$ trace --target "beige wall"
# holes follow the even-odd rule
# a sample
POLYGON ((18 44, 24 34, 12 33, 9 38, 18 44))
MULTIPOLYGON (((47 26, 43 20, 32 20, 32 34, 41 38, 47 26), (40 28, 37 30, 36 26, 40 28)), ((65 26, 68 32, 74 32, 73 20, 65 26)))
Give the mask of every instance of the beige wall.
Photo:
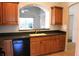
MULTIPOLYGON (((58 3, 60 2, 56 3, 58 2, 54 3, 56 2, 29 2, 31 3, 27 2, 25 3, 20 3, 19 5, 20 9, 22 6, 29 5, 35 5, 33 4, 43 6, 45 8, 49 11, 50 15, 51 15, 51 8, 50 7, 56 6, 60 6, 64 8, 63 11, 63 19, 64 19, 63 24, 67 24, 67 20, 68 18, 67 15, 68 15, 67 11, 68 13, 67 6, 68 8, 67 3, 63 2, 58 3), (65 16, 66 17, 64 17, 64 16, 65 16)), ((51 16, 50 17, 51 20, 51 16)))
MULTIPOLYGON (((44 7, 49 13, 49 19, 51 22, 51 8, 49 7, 58 6, 63 7, 63 25, 61 26, 53 26, 55 27, 49 26, 52 28, 54 28, 59 29, 64 31, 68 31, 67 29, 68 23, 69 18, 68 20, 69 16, 68 18, 68 5, 69 7, 68 3, 64 2, 59 2, 61 3, 57 2, 59 3, 55 2, 54 3, 52 2, 29 2, 31 3, 27 2, 25 3, 23 2, 21 3, 19 3, 19 8, 24 7, 22 6, 34 5, 38 5, 44 7)), ((68 32, 67 33, 66 37, 67 35, 66 40, 66 46, 67 46, 67 43, 68 39, 67 41, 68 37, 68 32)), ((65 47, 65 48, 66 48, 66 47, 65 47)))
POLYGON ((38 5, 44 7, 49 13, 49 19, 51 22, 51 8, 49 8, 55 6, 59 6, 63 7, 63 23, 62 30, 67 30, 67 28, 66 28, 68 21, 67 23, 68 17, 68 4, 64 2, 56 3, 58 2, 29 2, 31 3, 27 2, 26 3, 24 2, 20 3, 19 4, 19 8, 24 7, 22 6, 34 5, 38 5))
MULTIPOLYGON (((54 28, 59 29, 60 29, 64 31, 67 31, 68 17, 68 3, 64 2, 59 2, 61 3, 57 2, 59 3, 55 2, 23 2, 19 3, 19 8, 20 8, 27 5, 36 5, 44 7, 49 13, 49 19, 47 19, 51 21, 51 8, 49 8, 55 6, 59 6, 63 7, 63 26, 61 27, 62 26, 57 26, 51 27, 51 26, 49 27, 56 29, 54 28)), ((13 28, 13 26, 9 27, 8 26, 4 27, 5 26, 0 26, 0 28, 2 28, 2 30, 0 30, 0 32, 7 32, 11 31, 9 32, 18 31, 18 26, 14 26, 13 28), (14 28, 14 30, 11 29, 14 28), (11 28, 10 30, 8 29, 11 28), (7 27, 7 31, 6 29, 7 27)), ((68 38, 67 36, 66 39, 68 38)), ((67 43, 67 39, 66 42, 67 43)), ((67 46, 67 44, 65 45, 67 46)), ((18 12, 19 12, 19 11, 18 10, 18 12)), ((68 37, 68 34, 67 35, 68 37)))
MULTIPOLYGON (((56 6, 60 6, 64 8, 63 11, 63 25, 61 29, 60 26, 52 26, 54 27, 50 26, 50 28, 57 29, 67 30, 66 29, 67 22, 68 18, 67 20, 68 16, 67 18, 68 13, 66 12, 68 12, 67 9, 67 3, 63 3, 62 1, 62 3, 50 2, 21 2, 23 3, 19 3, 19 8, 18 9, 26 5, 37 5, 42 7, 43 8, 44 7, 49 13, 49 17, 48 15, 49 19, 48 19, 49 21, 50 19, 49 24, 51 20, 51 8, 49 7, 56 6)), ((1 29, 0 32, 11 32, 18 31, 18 26, 0 26, 1 29), (5 28, 6 28, 6 29, 5 30, 5 28), (10 28, 10 29, 9 30, 9 28, 10 28)), ((19 11, 18 10, 18 12, 19 12, 19 11)))
MULTIPOLYGON (((53 26, 54 27, 50 26, 51 28, 53 28, 53 29, 61 29, 61 30, 66 30, 67 31, 67 24, 68 22, 67 21, 68 20, 68 8, 67 7, 68 4, 64 2, 61 2, 60 3, 58 2, 58 3, 57 2, 21 2, 21 3, 19 3, 19 8, 18 9, 24 6, 26 6, 26 5, 38 5, 38 6, 42 6, 42 9, 44 7, 49 12, 49 19, 48 20, 50 20, 49 23, 51 23, 50 21, 51 21, 51 8, 50 7, 52 7, 52 6, 60 6, 63 7, 63 25, 62 28, 61 28, 61 26, 53 26)), ((10 31, 11 33, 12 31, 18 31, 18 26, 13 26, 11 27, 11 26, 0 26, 0 28, 2 28, 2 30, 0 30, 0 32, 9 32, 10 31), (14 29, 12 30, 13 27, 14 29), (10 27, 10 30, 9 30, 10 27), (6 28, 6 29, 5 28, 6 28), (7 29, 8 29, 8 30, 7 29), (8 31, 9 30, 9 31, 8 31)), ((18 11, 19 12, 19 11, 18 11)))
MULTIPOLYGON (((51 22, 51 8, 49 8, 55 6, 59 6, 63 7, 63 26, 60 28, 59 29, 66 31, 67 31, 68 19, 68 3, 64 2, 60 2, 59 4, 59 2, 57 3, 53 2, 55 3, 51 2, 44 2, 46 3, 42 2, 44 3, 40 2, 39 3, 37 2, 24 2, 26 3, 23 2, 21 3, 19 3, 19 8, 20 8, 27 5, 33 5, 31 4, 35 5, 39 5, 45 8, 49 13, 50 14, 49 19, 51 22)), ((15 29, 13 31, 18 31, 18 26, 15 26, 15 29)), ((66 45, 67 47, 67 43, 68 33, 67 33, 66 37, 67 35, 66 40, 66 45)), ((1 32, 5 32, 5 31, 6 30, 7 33, 8 30, 7 30, 6 29, 3 31, 1 32)), ((58 26, 53 27, 56 28, 54 27, 58 28, 60 26, 56 27, 58 26)), ((6 27, 2 26, 4 28, 2 30, 6 27)), ((8 25, 7 28, 9 28, 8 25)), ((10 28, 12 28, 11 26, 10 28)), ((51 28, 53 28, 52 26, 51 28)), ((12 30, 10 31, 12 32, 12 30)), ((19 12, 19 11, 18 10, 18 12, 19 12)), ((0 28, 1 28, 1 27, 0 26, 0 28)))

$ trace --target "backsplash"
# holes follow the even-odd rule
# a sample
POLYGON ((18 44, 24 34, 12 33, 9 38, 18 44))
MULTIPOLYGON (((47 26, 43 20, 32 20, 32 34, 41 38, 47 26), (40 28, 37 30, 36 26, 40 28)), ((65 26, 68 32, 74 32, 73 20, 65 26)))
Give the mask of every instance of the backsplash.
POLYGON ((63 26, 59 25, 52 25, 54 26, 50 26, 50 30, 56 30, 67 31, 67 25, 61 25, 63 26))
POLYGON ((14 26, 0 26, 0 33, 7 32, 13 32, 18 31, 18 26, 16 25, 14 26))
MULTIPOLYGON (((18 32, 19 30, 19 29, 17 25, 15 26, 0 26, 0 33, 9 32, 18 32)), ((61 26, 57 25, 52 25, 54 26, 50 26, 50 30, 58 30, 67 31, 67 26, 65 25, 61 26)))
POLYGON ((65 31, 67 31, 67 25, 63 25, 63 27, 62 25, 60 30, 65 31))
POLYGON ((50 30, 60 30, 61 28, 61 26, 57 25, 52 25, 54 26, 50 26, 50 30))

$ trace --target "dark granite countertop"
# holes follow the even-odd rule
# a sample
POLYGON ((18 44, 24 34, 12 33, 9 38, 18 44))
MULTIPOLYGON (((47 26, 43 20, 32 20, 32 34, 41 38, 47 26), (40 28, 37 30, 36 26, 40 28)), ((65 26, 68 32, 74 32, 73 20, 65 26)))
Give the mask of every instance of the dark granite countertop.
MULTIPOLYGON (((34 34, 35 32, 36 31, 20 31, 18 32, 10 32, 4 33, 0 33, 0 38, 16 38, 25 37, 29 37, 30 35, 28 34, 34 34)), ((38 33, 43 33, 55 35, 63 34, 67 34, 66 33, 65 31, 55 30, 44 30, 42 31, 43 30, 37 32, 38 33)))
MULTIPOLYGON (((36 32, 34 31, 19 31, 15 32, 8 32, 0 33, 0 36, 8 36, 8 35, 12 36, 18 34, 18 35, 31 34, 36 32)), ((57 30, 41 30, 36 33, 67 33, 65 31, 57 30)))

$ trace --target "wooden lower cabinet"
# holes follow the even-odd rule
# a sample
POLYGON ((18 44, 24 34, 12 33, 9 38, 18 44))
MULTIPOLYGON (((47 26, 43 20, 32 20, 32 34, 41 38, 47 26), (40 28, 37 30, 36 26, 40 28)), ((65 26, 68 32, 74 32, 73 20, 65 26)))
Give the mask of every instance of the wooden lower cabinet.
POLYGON ((40 43, 36 41, 32 43, 31 48, 33 50, 29 51, 31 52, 31 55, 39 55, 40 51, 40 43))
POLYGON ((66 36, 62 35, 60 35, 59 38, 59 43, 60 41, 59 46, 60 44, 59 49, 61 51, 65 49, 64 45, 65 47, 65 40, 66 36))
POLYGON ((54 52, 57 50, 56 47, 57 49, 56 45, 57 47, 56 36, 51 36, 50 39, 50 53, 53 52, 54 52))
POLYGON ((43 55, 49 53, 50 47, 50 42, 49 38, 45 37, 32 37, 34 38, 30 38, 30 55, 35 55, 33 56, 38 55, 43 55))
MULTIPOLYGON (((33 56, 41 55, 45 55, 49 53, 53 53, 61 51, 64 51, 65 47, 65 41, 66 35, 48 35, 44 36, 40 36, 30 37, 30 55, 33 56)), ((3 43, 1 43, 3 46, 3 50, 4 48, 3 52, 4 51, 6 56, 13 56, 13 49, 12 40, 10 39, 6 40, 3 40, 3 43)))
POLYGON ((52 35, 48 36, 44 36, 40 37, 42 36, 38 37, 31 37, 30 40, 30 55, 34 55, 32 56, 39 55, 44 55, 50 53, 59 52, 60 51, 64 51, 65 47, 65 35, 52 35))
POLYGON ((30 53, 31 51, 30 55, 40 55, 40 42, 38 38, 31 38, 30 41, 30 53))
POLYGON ((12 44, 12 40, 4 40, 3 43, 3 51, 5 52, 5 56, 13 56, 13 51, 12 44))
POLYGON ((43 55, 49 53, 50 47, 50 41, 48 36, 48 38, 46 37, 42 37, 44 38, 39 38, 41 39, 40 44, 40 55, 43 55))

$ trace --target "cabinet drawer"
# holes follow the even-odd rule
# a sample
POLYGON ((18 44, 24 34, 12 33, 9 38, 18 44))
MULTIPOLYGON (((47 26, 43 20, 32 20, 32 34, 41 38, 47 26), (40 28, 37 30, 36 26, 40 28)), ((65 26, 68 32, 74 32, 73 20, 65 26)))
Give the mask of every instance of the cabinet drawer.
POLYGON ((30 42, 36 41, 40 41, 40 38, 38 36, 37 38, 35 37, 31 38, 30 37, 30 42))

